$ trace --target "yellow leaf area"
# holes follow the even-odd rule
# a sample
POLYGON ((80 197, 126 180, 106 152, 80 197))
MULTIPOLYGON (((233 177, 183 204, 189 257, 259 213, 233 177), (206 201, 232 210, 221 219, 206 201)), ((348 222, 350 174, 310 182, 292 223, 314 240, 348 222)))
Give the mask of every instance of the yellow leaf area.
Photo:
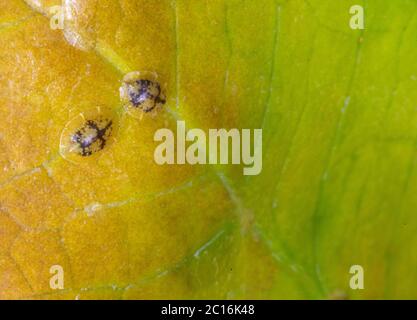
POLYGON ((254 108, 268 95, 260 89, 267 85, 269 70, 264 58, 270 55, 270 38, 274 30, 275 1, 265 1, 265 6, 259 7, 256 1, 232 1, 100 0, 66 1, 64 31, 50 28, 50 6, 61 5, 60 1, 0 0, 0 199, 0 298, 55 299, 237 298, 299 297, 304 295, 291 270, 283 269, 253 225, 253 212, 245 208, 230 180, 242 175, 241 170, 207 166, 172 165, 160 166, 154 162, 153 154, 157 144, 152 138, 158 128, 176 128, 176 119, 185 120, 187 127, 213 128, 234 127, 246 119, 246 127, 254 127, 263 115, 254 108), (93 157, 74 162, 68 161, 59 154, 60 137, 67 123, 81 113, 94 111, 98 107, 109 108, 118 126, 114 142, 93 157), (155 115, 136 119, 123 112, 119 91, 124 74, 133 71, 155 71, 166 88, 167 104, 155 115), (50 267, 61 264, 64 271, 64 290, 55 290, 50 287, 50 267))

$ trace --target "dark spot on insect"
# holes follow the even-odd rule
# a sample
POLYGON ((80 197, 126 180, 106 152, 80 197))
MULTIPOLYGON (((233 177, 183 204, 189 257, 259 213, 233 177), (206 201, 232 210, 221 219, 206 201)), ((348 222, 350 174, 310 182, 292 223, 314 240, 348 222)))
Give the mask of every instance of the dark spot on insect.
POLYGON ((113 122, 108 119, 101 119, 99 120, 87 120, 84 125, 73 134, 71 138, 71 142, 75 145, 75 152, 84 157, 90 156, 95 153, 101 151, 106 145, 107 141, 111 135, 113 122))
POLYGON ((141 109, 145 112, 149 112, 155 109, 158 105, 162 105, 166 103, 165 97, 163 96, 160 85, 158 82, 142 79, 140 79, 127 84, 127 91, 130 103, 135 108, 141 109))

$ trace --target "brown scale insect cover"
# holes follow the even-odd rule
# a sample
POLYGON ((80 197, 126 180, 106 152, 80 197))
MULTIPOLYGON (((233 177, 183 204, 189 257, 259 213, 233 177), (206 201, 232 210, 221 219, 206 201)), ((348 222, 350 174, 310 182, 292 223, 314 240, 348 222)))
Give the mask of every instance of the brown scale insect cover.
POLYGON ((82 156, 89 156, 104 149, 112 131, 112 126, 113 122, 108 119, 99 119, 97 120, 87 120, 83 126, 78 130, 75 133, 71 138, 71 141, 74 145, 76 149, 73 151, 82 156))
POLYGON ((166 98, 161 85, 158 79, 158 75, 153 72, 144 72, 134 71, 136 72, 131 72, 125 75, 120 91, 121 98, 125 105, 125 108, 130 115, 137 118, 141 118, 144 113, 156 112, 158 108, 161 108, 166 102, 166 98))
POLYGON ((86 158, 90 158, 98 154, 111 144, 115 139, 117 132, 118 122, 118 117, 115 111, 104 107, 98 107, 82 112, 68 122, 62 131, 60 145, 60 153, 63 158, 71 162, 83 162, 86 158))

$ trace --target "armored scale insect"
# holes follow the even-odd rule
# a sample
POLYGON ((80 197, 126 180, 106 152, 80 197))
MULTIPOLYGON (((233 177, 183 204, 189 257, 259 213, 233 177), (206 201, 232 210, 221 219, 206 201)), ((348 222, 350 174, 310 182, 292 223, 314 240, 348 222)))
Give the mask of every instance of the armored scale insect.
POLYGON ((108 139, 111 134, 112 128, 112 120, 108 119, 98 119, 94 120, 86 120, 84 125, 73 134, 70 141, 74 144, 74 151, 82 156, 91 156, 92 154, 102 150, 105 146, 108 139))
POLYGON ((156 73, 152 72, 140 72, 136 71, 127 74, 124 78, 120 91, 120 96, 128 113, 134 117, 141 119, 145 113, 153 113, 153 114, 167 102, 161 85, 158 81, 158 77, 156 73))
POLYGON ((91 157, 101 151, 114 140, 115 131, 117 128, 117 120, 114 114, 108 109, 101 107, 96 107, 98 108, 81 113, 73 119, 67 123, 61 135, 60 146, 60 154, 66 159, 72 162, 79 162, 84 158, 91 157))

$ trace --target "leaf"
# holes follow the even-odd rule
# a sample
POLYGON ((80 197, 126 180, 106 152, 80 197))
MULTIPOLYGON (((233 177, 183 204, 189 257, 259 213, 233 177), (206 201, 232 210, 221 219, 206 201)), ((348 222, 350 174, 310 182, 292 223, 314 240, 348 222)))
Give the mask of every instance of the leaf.
POLYGON ((0 298, 80 299, 99 298, 333 298, 341 294, 349 298, 415 298, 415 221, 414 217, 415 112, 414 97, 415 77, 413 32, 417 22, 415 1, 402 0, 393 5, 390 1, 272 0, 175 0, 105 0, 65 1, 65 30, 51 30, 49 7, 62 4, 58 1, 0 0, 0 167, 0 235, 0 298), (175 128, 177 120, 184 120, 188 128, 263 128, 263 172, 258 176, 242 176, 242 166, 157 166, 152 155, 157 144, 152 138, 157 128, 175 128), (72 163, 59 155, 60 134, 71 119, 98 106, 112 109, 118 126, 115 143, 110 144, 95 159, 72 163), (124 75, 131 71, 155 71, 166 86, 167 105, 154 117, 146 116, 139 120, 125 114, 118 93, 124 75), (359 3, 366 8, 366 30, 349 29, 349 7, 359 3), (350 267, 359 263, 365 269, 365 291, 349 289, 350 267), (65 271, 65 289, 56 291, 50 288, 50 266, 60 264, 65 271))

